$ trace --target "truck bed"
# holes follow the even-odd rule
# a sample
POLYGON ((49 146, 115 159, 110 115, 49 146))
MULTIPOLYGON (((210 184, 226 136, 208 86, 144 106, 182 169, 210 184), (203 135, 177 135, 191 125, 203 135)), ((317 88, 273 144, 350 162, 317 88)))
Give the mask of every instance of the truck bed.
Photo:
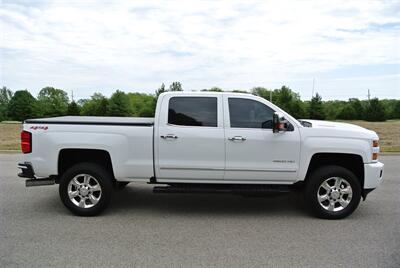
POLYGON ((154 118, 134 117, 109 117, 87 116, 62 116, 60 117, 45 118, 35 119, 28 119, 23 123, 32 124, 61 124, 82 125, 118 125, 141 126, 154 126, 154 118))
POLYGON ((26 154, 25 161, 31 163, 37 177, 48 177, 49 175, 58 174, 58 166, 57 161, 48 161, 51 159, 59 159, 62 155, 63 150, 95 150, 107 153, 111 160, 114 175, 117 180, 125 181, 146 180, 154 176, 153 157, 153 141, 154 119, 150 118, 116 117, 74 116, 59 117, 35 119, 29 119, 24 122, 24 131, 31 133, 32 147, 33 154, 26 154))

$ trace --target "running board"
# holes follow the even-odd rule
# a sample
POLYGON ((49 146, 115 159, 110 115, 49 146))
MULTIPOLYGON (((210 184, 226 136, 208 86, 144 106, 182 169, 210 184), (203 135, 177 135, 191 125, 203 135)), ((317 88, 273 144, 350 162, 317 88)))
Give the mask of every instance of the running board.
POLYGON ((256 186, 240 185, 236 185, 232 186, 226 185, 221 186, 205 185, 198 186, 194 185, 183 185, 181 186, 156 186, 152 189, 154 193, 196 193, 200 194, 221 193, 229 194, 250 195, 277 194, 278 193, 286 193, 290 192, 290 186, 270 186, 260 185, 256 186))
POLYGON ((25 181, 26 187, 40 186, 49 185, 54 185, 55 183, 55 179, 50 178, 47 178, 43 179, 28 179, 25 181))

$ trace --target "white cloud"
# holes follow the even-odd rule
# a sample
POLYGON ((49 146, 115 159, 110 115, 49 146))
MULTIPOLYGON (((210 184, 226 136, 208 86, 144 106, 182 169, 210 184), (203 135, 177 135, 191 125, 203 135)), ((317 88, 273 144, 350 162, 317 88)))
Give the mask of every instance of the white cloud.
MULTIPOLYGON (((78 96, 86 97, 98 89, 108 93, 117 88, 152 92, 163 82, 182 81, 186 89, 201 89, 216 85, 226 88, 249 88, 260 85, 270 87, 286 84, 307 95, 311 83, 300 82, 324 75, 319 81, 328 96, 335 94, 334 73, 348 66, 371 66, 377 68, 394 65, 400 66, 400 28, 400 3, 385 1, 134 1, 104 2, 69 1, 63 2, 48 1, 37 5, 2 3, 0 14, 3 39, 0 45, 1 57, 1 83, 14 89, 29 88, 37 91, 47 85, 76 90, 78 96)), ((379 79, 383 70, 376 70, 374 86, 387 88, 384 94, 399 97, 400 85, 399 76, 394 76, 388 80, 379 79)), ((371 84, 371 79, 351 80, 345 86, 361 91, 371 84)), ((391 67, 387 74, 400 73, 400 69, 391 67)), ((367 75, 359 74, 355 76, 374 76, 374 71, 369 70, 367 75)))

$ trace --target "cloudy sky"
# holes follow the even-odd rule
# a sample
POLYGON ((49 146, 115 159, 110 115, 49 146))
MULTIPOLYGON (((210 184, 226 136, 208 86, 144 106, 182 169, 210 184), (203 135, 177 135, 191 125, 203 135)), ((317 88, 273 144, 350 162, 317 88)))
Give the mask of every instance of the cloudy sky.
POLYGON ((314 78, 316 90, 326 99, 346 99, 350 97, 366 98, 368 88, 372 95, 382 98, 400 98, 400 1, 223 1, 42 1, 0 0, 0 29, 1 33, 0 52, 0 86, 6 86, 14 90, 28 89, 34 94, 47 85, 74 91, 75 97, 84 98, 97 91, 109 96, 116 88, 127 91, 153 92, 163 82, 168 85, 173 81, 181 81, 185 90, 198 90, 215 86, 225 89, 249 89, 256 86, 276 88, 284 84, 299 92, 303 99, 310 99, 314 78))

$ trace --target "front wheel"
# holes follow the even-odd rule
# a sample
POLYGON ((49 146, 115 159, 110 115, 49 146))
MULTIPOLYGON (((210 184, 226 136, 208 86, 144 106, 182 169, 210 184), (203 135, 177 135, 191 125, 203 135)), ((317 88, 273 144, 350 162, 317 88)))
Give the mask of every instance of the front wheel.
POLYGON ((351 171, 339 166, 324 166, 313 172, 307 183, 305 191, 305 198, 308 206, 317 217, 328 219, 338 219, 346 217, 352 213, 358 206, 361 198, 361 187, 358 179, 351 171))
POLYGON ((64 205, 73 213, 80 216, 94 216, 100 214, 107 206, 110 200, 113 187, 110 174, 103 168, 97 164, 89 163, 80 163, 69 168, 61 177, 59 188, 59 195, 64 205))

